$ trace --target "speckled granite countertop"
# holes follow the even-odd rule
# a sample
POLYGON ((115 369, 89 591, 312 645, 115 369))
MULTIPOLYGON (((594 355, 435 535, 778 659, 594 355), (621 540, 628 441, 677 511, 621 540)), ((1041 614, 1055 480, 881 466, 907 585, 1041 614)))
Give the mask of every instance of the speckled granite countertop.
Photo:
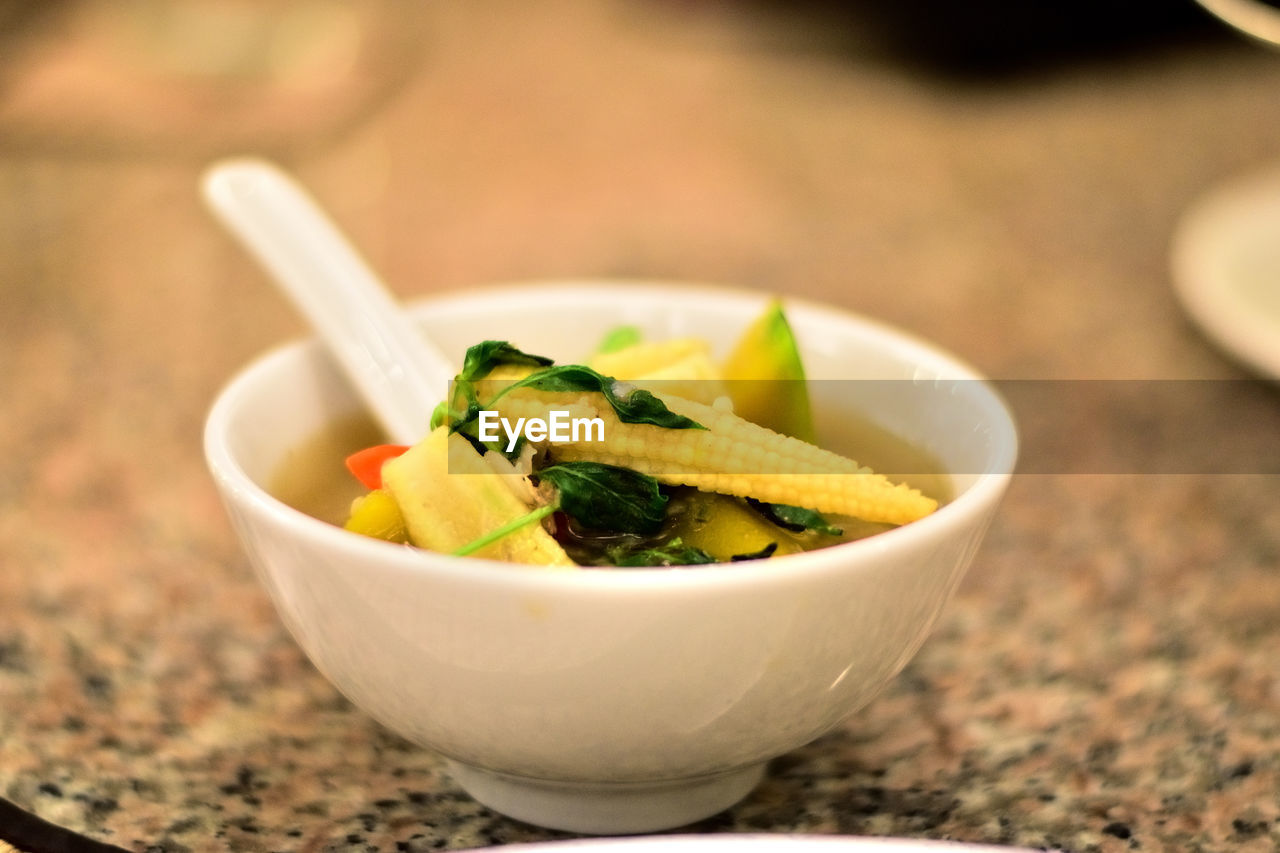
MULTIPOLYGON (((840 303, 938 340, 993 376, 1013 378, 1245 378, 1185 321, 1170 296, 1166 247, 1179 211, 1220 179, 1280 162, 1280 58, 1230 40, 1042 68, 1030 75, 959 81, 833 47, 814 30, 720 4, 423 4, 422 55, 407 83, 341 127, 260 140, 302 174, 405 296, 494 280, 603 275, 715 280, 840 303)), ((345 701, 309 665, 277 620, 234 540, 203 468, 198 434, 214 390, 248 357, 303 327, 197 206, 198 168, 234 135, 211 113, 175 145, 146 146, 91 124, 52 138, 6 123, 0 111, 0 388, 0 797, 50 822, 131 851, 406 851, 472 847, 560 837, 499 817, 466 798, 434 755, 394 737, 345 701)), ((775 762, 765 782, 742 804, 688 831, 894 835, 1086 850, 1266 851, 1280 848, 1280 481, 1275 477, 1073 473, 1019 476, 992 532, 931 640, 887 692, 829 736, 775 762)), ((1259 381, 1248 391, 1260 406, 1280 406, 1276 387, 1259 381)), ((1239 422, 1237 437, 1258 439, 1259 423, 1239 422)))

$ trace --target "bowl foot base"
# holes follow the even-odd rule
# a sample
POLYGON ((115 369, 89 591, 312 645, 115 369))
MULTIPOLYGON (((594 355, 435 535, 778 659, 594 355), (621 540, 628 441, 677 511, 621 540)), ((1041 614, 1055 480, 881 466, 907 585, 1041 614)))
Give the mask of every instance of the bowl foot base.
POLYGON ((615 835, 663 831, 688 824, 710 816, 731 806, 746 796, 762 780, 765 764, 758 764, 715 776, 673 780, 657 783, 627 783, 605 784, 552 782, 496 773, 451 760, 447 763, 452 777, 475 800, 502 814, 541 827, 584 834, 615 835))

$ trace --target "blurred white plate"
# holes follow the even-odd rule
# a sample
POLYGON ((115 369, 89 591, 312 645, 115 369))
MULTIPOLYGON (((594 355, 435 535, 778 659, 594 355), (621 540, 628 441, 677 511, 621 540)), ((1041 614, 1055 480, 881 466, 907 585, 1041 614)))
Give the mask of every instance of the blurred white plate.
POLYGON ((1198 323, 1208 338, 1250 368, 1272 378, 1280 378, 1280 166, 1226 182, 1192 205, 1181 219, 1173 235, 1171 265, 1175 290, 1187 312, 1198 323))
POLYGON ((736 853, 740 851, 770 851, 774 853, 1021 853, 1030 853, 1030 849, 927 840, 843 836, 764 834, 730 834, 662 835, 634 837, 589 839, 509 845, 506 849, 523 853, 656 853, 736 853))

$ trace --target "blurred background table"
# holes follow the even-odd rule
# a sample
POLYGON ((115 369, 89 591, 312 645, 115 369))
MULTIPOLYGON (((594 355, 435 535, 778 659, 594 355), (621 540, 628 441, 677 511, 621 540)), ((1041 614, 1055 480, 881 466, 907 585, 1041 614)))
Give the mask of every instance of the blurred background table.
MULTIPOLYGON (((298 171, 404 297, 516 279, 607 276, 707 280, 837 303, 935 339, 998 378, 1247 378, 1184 319, 1170 293, 1167 244, 1180 211, 1220 180, 1280 162, 1280 57, 1226 34, 1192 10, 1160 4, 1121 21, 1087 5, 1018 17, 994 2, 957 14, 914 2, 889 19, 873 6, 661 2, 259 4, 275 17, 253 23, 241 3, 129 2, 104 10, 92 2, 0 7, 0 446, 0 795, 44 819, 130 850, 417 850, 471 847, 558 837, 492 814, 460 793, 436 757, 391 735, 340 697, 307 663, 279 623, 234 541, 202 466, 200 424, 216 388, 254 353, 304 331, 300 321, 197 203, 199 170, 218 154, 264 152, 298 171)), ((765 784, 737 807, 688 831, 907 835, 1084 850, 1274 850, 1280 842, 1280 487, 1276 476, 1071 474, 1017 477, 999 520, 930 642, 884 695, 831 735, 776 762, 765 784)), ((1259 380, 1251 391, 1264 406, 1280 406, 1276 386, 1259 380)))

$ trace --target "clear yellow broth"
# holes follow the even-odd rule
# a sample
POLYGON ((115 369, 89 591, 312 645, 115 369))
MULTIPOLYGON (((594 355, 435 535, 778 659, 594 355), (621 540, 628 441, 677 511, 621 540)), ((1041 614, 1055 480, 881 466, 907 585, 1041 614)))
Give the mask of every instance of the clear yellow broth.
MULTIPOLYGON (((282 502, 317 518, 341 527, 348 515, 352 501, 366 491, 346 470, 344 460, 352 452, 386 441, 369 416, 355 415, 330 423, 288 453, 269 483, 269 491, 282 502)), ((827 442, 831 449, 850 457, 897 482, 905 482, 944 504, 951 496, 950 480, 936 460, 924 451, 856 413, 841 413, 839 441, 827 442)), ((864 538, 886 530, 887 526, 840 516, 828 516, 829 522, 845 531, 841 537, 778 530, 780 539, 811 549, 864 538)), ((565 543, 575 560, 587 564, 600 562, 593 558, 592 542, 565 543)), ((681 500, 677 489, 671 505, 673 518, 680 510, 681 500)))

